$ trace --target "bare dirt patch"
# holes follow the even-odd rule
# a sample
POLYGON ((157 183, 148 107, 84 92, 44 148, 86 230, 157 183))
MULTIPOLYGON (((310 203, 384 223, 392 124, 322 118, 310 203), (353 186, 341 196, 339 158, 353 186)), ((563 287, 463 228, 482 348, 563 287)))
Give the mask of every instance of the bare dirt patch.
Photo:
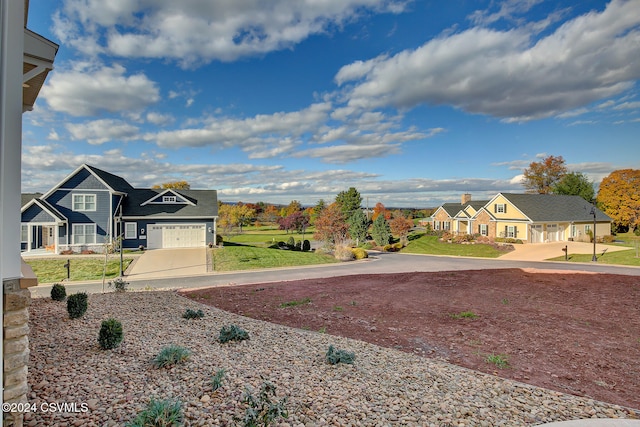
POLYGON ((447 361, 454 364, 547 388, 634 408, 640 408, 640 277, 604 274, 549 274, 515 269, 349 276, 265 284, 210 288, 183 292, 185 296, 206 304, 246 316, 288 326, 343 336, 447 361), (508 367, 499 367, 487 359, 508 361, 508 367))

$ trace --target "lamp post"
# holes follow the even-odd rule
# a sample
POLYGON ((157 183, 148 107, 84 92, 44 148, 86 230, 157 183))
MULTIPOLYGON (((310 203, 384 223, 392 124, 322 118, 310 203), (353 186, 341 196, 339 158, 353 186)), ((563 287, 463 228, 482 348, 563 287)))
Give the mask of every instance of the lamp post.
POLYGON ((594 206, 593 205, 590 212, 593 216, 593 253, 592 262, 597 262, 596 249, 596 207, 594 206))

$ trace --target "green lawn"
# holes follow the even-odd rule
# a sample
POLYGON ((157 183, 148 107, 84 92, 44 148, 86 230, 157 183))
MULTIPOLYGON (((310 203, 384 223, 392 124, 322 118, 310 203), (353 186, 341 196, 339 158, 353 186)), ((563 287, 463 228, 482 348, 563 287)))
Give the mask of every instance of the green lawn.
POLYGON ((222 248, 212 249, 214 271, 231 271, 268 268, 335 263, 338 262, 333 256, 319 253, 282 250, 244 245, 227 244, 222 248))
MULTIPOLYGON (((24 260, 32 268, 38 279, 39 283, 54 283, 64 281, 67 277, 67 271, 64 265, 68 259, 57 258, 29 259, 24 260)), ((85 258, 81 257, 70 258, 70 281, 95 280, 101 280, 104 267, 104 258, 90 257, 85 258)), ((107 279, 118 277, 120 270, 120 262, 119 257, 111 257, 107 263, 106 276, 107 279)), ((123 269, 126 269, 131 262, 133 258, 126 256, 123 260, 123 269)))
POLYGON ((424 254, 440 255, 461 256, 477 257, 496 258, 505 253, 489 245, 481 244, 457 244, 440 242, 437 236, 424 235, 409 242, 408 246, 401 250, 401 253, 424 254))
MULTIPOLYGON (((631 249, 629 250, 610 252, 606 252, 603 256, 601 252, 596 252, 598 263, 619 265, 640 266, 640 257, 636 257, 636 249, 631 249)), ((592 262, 592 254, 569 254, 569 262, 592 262)), ((565 256, 553 258, 550 261, 565 261, 565 256)))
POLYGON ((312 228, 307 230, 303 236, 301 233, 286 233, 282 230, 271 228, 262 228, 258 230, 246 227, 242 234, 236 234, 227 236, 223 236, 224 242, 228 242, 264 246, 268 246, 281 241, 286 242, 291 236, 296 240, 312 240, 314 231, 312 228))

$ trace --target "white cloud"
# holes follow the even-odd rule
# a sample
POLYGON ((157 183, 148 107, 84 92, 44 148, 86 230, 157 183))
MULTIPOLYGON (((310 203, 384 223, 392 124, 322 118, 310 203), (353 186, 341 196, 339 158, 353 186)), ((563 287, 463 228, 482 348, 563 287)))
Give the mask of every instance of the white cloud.
POLYGON ((85 140, 90 144, 95 145, 99 145, 112 140, 127 140, 135 137, 138 133, 138 128, 120 120, 106 119, 101 119, 82 123, 67 123, 66 128, 69 132, 74 140, 85 140))
POLYGON ((354 87, 345 87, 351 109, 370 109, 392 106, 398 108, 411 108, 421 104, 450 105, 472 113, 486 114, 502 118, 506 121, 526 121, 556 115, 620 93, 630 88, 640 76, 640 1, 613 0, 603 12, 592 12, 567 21, 552 33, 537 40, 533 30, 524 27, 503 31, 477 27, 455 34, 434 39, 414 50, 406 50, 383 60, 377 58, 344 66, 336 75, 336 81, 344 86, 349 81, 354 87))
POLYGON ((174 122, 174 120, 175 120, 173 116, 169 114, 163 114, 155 112, 149 112, 146 116, 147 121, 156 125, 166 125, 174 122))
POLYGON ((182 2, 171 0, 159 0, 152 2, 85 0, 66 0, 65 7, 56 20, 57 33, 85 33, 91 36, 93 43, 88 43, 94 51, 107 51, 112 54, 124 57, 167 58, 176 59, 184 68, 215 60, 232 61, 242 57, 258 55, 291 47, 312 35, 321 33, 355 19, 363 10, 384 13, 400 13, 404 11, 405 0, 274 0, 267 2, 258 0, 232 1, 214 1, 206 0, 182 2), (83 28, 74 28, 71 23, 77 20, 83 28))
POLYGON ((59 135, 55 129, 51 129, 50 133, 48 134, 47 139, 54 141, 56 141, 60 140, 60 139, 59 135))
POLYGON ((119 65, 105 66, 94 68, 87 64, 77 63, 75 69, 69 70, 58 70, 50 76, 41 93, 52 110, 66 113, 76 116, 91 116, 103 112, 121 112, 129 110, 140 110, 159 101, 159 91, 156 84, 141 73, 127 76, 125 68, 119 65))

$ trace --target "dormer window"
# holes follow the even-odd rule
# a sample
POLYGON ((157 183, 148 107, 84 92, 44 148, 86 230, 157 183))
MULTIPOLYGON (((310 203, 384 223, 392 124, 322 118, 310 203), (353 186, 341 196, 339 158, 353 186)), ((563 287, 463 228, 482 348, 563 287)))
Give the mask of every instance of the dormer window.
POLYGON ((177 197, 175 196, 171 196, 165 195, 164 197, 163 195, 162 202, 165 203, 176 203, 177 201, 177 197))

